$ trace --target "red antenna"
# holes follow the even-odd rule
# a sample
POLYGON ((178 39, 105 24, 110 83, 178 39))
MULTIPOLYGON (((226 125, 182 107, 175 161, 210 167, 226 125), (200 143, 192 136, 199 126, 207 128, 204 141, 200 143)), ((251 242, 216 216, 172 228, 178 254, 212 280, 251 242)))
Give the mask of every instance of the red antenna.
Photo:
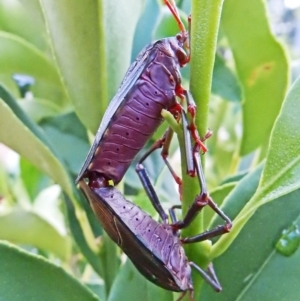
POLYGON ((173 15, 175 19, 178 24, 179 28, 182 33, 185 33, 186 31, 185 27, 180 17, 175 3, 174 0, 164 0, 165 5, 167 5, 173 15))

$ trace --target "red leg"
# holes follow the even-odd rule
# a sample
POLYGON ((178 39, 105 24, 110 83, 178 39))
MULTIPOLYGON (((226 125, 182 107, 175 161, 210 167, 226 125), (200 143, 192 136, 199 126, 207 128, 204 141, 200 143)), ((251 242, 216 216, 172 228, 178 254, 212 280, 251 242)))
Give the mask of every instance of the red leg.
POLYGON ((196 105, 192 96, 191 93, 186 90, 181 86, 181 85, 176 88, 176 95, 182 99, 185 98, 187 103, 187 110, 191 117, 191 121, 188 127, 195 142, 199 147, 202 151, 204 154, 207 150, 207 148, 203 142, 212 135, 212 133, 209 129, 205 136, 201 138, 199 135, 195 122, 196 109, 196 105))
POLYGON ((229 231, 232 225, 230 220, 218 207, 208 195, 207 190, 206 183, 202 167, 201 161, 201 157, 198 151, 198 144, 192 149, 191 142, 190 130, 187 129, 188 125, 186 116, 184 111, 182 111, 182 118, 183 130, 185 142, 185 151, 186 155, 188 172, 192 175, 192 173, 197 174, 200 188, 201 192, 195 199, 193 203, 190 207, 182 221, 179 221, 172 224, 173 228, 177 230, 184 228, 190 225, 190 224, 202 209, 207 205, 211 207, 225 222, 225 226, 219 226, 209 231, 199 235, 195 238, 185 239, 184 242, 188 243, 189 241, 192 242, 196 239, 199 241, 204 239, 204 237, 211 237, 225 233, 229 231))

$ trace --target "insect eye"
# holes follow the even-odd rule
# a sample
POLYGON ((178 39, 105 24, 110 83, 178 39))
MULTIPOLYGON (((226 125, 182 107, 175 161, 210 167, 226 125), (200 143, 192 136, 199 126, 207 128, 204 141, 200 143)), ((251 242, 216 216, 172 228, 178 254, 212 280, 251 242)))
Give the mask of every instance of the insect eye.
POLYGON ((177 41, 182 44, 183 44, 183 37, 181 33, 178 33, 176 36, 177 41))
POLYGON ((176 53, 176 57, 178 58, 178 62, 179 62, 181 66, 186 64, 187 62, 187 56, 183 49, 181 48, 177 48, 176 53))

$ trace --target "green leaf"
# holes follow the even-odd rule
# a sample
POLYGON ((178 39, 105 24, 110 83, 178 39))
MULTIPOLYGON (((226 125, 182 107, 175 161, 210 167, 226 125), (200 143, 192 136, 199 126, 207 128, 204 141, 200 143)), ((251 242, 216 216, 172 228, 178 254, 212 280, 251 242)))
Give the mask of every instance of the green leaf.
MULTIPOLYGON (((231 182, 218 187, 214 190, 210 192, 210 196, 216 204, 217 204, 219 208, 225 200, 226 198, 229 194, 235 187, 237 183, 233 182, 231 182)), ((209 226, 215 213, 210 207, 205 207, 203 217, 204 215, 204 228, 208 229, 212 227, 213 226, 209 226)), ((223 211, 227 214, 227 210, 223 211)))
POLYGON ((222 210, 227 213, 231 219, 235 219, 238 214, 254 195, 258 187, 264 165, 264 163, 260 163, 255 169, 250 172, 239 181, 235 187, 224 201, 222 205, 222 210))
POLYGON ((287 257, 279 254, 275 249, 276 243, 281 236, 282 230, 288 228, 300 215, 299 198, 300 200, 300 190, 297 190, 261 207, 255 212, 227 251, 213 261, 217 275, 223 288, 222 293, 217 294, 208 286, 203 287, 202 295, 200 300, 228 301, 237 300, 256 300, 258 295, 260 300, 268 301, 271 300, 297 300, 300 292, 297 282, 300 276, 300 267, 298 263, 300 258, 300 254, 299 250, 291 256, 287 257))
POLYGON ((84 232, 82 228, 76 215, 75 208, 74 204, 72 202, 68 197, 67 195, 63 195, 65 196, 64 198, 66 202, 67 213, 68 217, 69 225, 71 231, 74 239, 80 249, 81 253, 85 256, 89 263, 93 268, 98 275, 103 275, 102 265, 101 264, 100 259, 93 251, 89 245, 84 234, 84 232))
MULTIPOLYGON (((177 35, 179 31, 178 25, 174 17, 169 10, 165 5, 160 8, 160 13, 157 20, 156 25, 153 31, 153 37, 155 40, 160 39, 167 37, 171 37, 177 35)), ((179 9, 179 14, 186 28, 188 27, 187 21, 188 19, 186 14, 180 10, 179 9)))
POLYGON ((225 184, 233 182, 236 182, 240 180, 245 176, 247 175, 248 171, 240 171, 242 172, 238 172, 238 173, 228 177, 223 180, 221 184, 225 184))
POLYGON ((60 73, 66 89, 74 104, 78 116, 88 129, 95 133, 106 108, 109 98, 114 95, 129 65, 132 41, 136 23, 140 13, 142 1, 94 1, 86 2, 66 0, 60 1, 49 1, 42 0, 41 2, 50 37, 60 73), (104 34, 104 25, 107 35, 104 34))
POLYGON ((65 224, 65 220, 63 214, 60 209, 61 205, 60 194, 61 196, 61 189, 59 185, 55 184, 56 185, 48 185, 48 187, 39 192, 37 196, 34 200, 33 206, 33 211, 46 221, 52 225, 61 235, 66 236, 68 233, 68 231, 65 224))
MULTIPOLYGON (((46 140, 45 135, 37 125, 24 114, 10 94, 9 94, 0 86, 0 95, 5 99, 6 103, 0 101, 0 119, 3 120, 0 130, 0 140, 30 161, 38 168, 51 177, 55 182, 59 183, 64 190, 76 205, 74 200, 79 200, 75 186, 62 162, 58 158, 54 156, 54 152, 49 142, 46 140), (10 135, 11 131, 15 133, 14 135, 10 135)), ((96 257, 91 248, 95 248, 94 236, 91 233, 85 213, 77 206, 76 211, 77 217, 75 217, 77 223, 80 231, 84 231, 84 239, 86 246, 89 250, 90 257, 96 257), (80 219, 80 225, 77 219, 80 219)))
MULTIPOLYGON (((210 103, 209 120, 209 128, 213 130, 213 135, 207 141, 208 148, 209 150, 205 157, 205 161, 209 163, 209 168, 206 168, 206 176, 208 183, 212 186, 219 185, 220 182, 223 183, 224 179, 236 172, 233 166, 233 162, 238 159, 237 155, 234 156, 237 150, 237 145, 240 139, 239 127, 241 118, 240 117, 240 103, 226 101, 222 99, 214 97, 210 103)), ((245 165, 241 165, 241 169, 245 169, 245 165)))
POLYGON ((57 114, 61 111, 61 108, 58 106, 52 101, 47 100, 45 99, 36 98, 32 99, 23 99, 20 101, 18 103, 24 112, 29 116, 36 122, 38 123, 40 120, 44 118, 53 116, 57 114))
POLYGON ((148 44, 152 42, 153 38, 152 32, 157 20, 159 13, 160 6, 158 2, 159 1, 146 0, 145 6, 142 15, 141 15, 136 27, 133 44, 132 57, 131 55, 132 61, 135 60, 141 50, 148 44))
POLYGON ((96 1, 85 2, 65 0, 63 1, 45 1, 40 1, 53 50, 57 61, 57 66, 62 77, 67 93, 74 103, 78 115, 83 122, 87 127, 95 132, 99 124, 101 108, 101 103, 106 101, 106 88, 103 79, 106 79, 105 66, 105 56, 103 52, 104 45, 103 40, 102 23, 99 28, 102 12, 101 4, 96 1))
POLYGON ((108 101, 114 96, 130 64, 131 60, 132 45, 137 23, 143 11, 145 0, 103 0, 103 18, 105 30, 105 36, 106 65, 108 97, 108 101))
POLYGON ((288 193, 299 188, 300 186, 299 176, 300 172, 300 129, 299 125, 300 107, 300 76, 292 86, 285 100, 280 114, 277 119, 271 135, 271 139, 265 167, 262 177, 258 193, 263 196, 258 203, 264 203, 271 200, 276 196, 277 197, 288 193))
POLYGON ((47 137, 50 141, 59 155, 66 164, 66 165, 75 176, 79 171, 89 150, 90 147, 86 131, 80 121, 73 112, 65 114, 59 115, 54 117, 44 118, 40 123, 40 125, 43 129, 47 137))
POLYGON ((299 141, 300 137, 299 122, 298 118, 300 113, 300 77, 295 83, 294 83, 285 100, 280 114, 277 119, 270 138, 270 146, 262 176, 258 187, 253 197, 240 212, 234 221, 234 227, 231 232, 225 236, 221 237, 215 245, 215 251, 219 254, 227 248, 235 238, 242 228, 253 214, 257 208, 271 201, 294 191, 300 187, 299 175, 300 173, 300 146, 299 141), (222 249, 218 244, 223 245, 222 249))
POLYGON ((36 95, 40 97, 49 98, 50 94, 53 100, 60 104, 65 96, 58 73, 50 59, 42 52, 31 44, 19 37, 5 32, 0 32, 0 58, 1 56, 0 65, 0 74, 9 78, 15 73, 26 74, 34 77, 36 81, 35 86, 40 91, 36 95), (45 88, 49 88, 52 93, 47 95, 45 88))
POLYGON ((120 259, 118 255, 118 247, 115 243, 115 242, 111 240, 107 233, 103 233, 102 239, 103 245, 101 245, 100 252, 100 257, 102 266, 102 270, 103 272, 101 275, 104 280, 105 284, 105 287, 107 295, 108 295, 110 291, 114 281, 116 277, 119 272, 120 263, 120 259))
POLYGON ((99 280, 99 281, 88 282, 84 284, 93 292, 102 300, 106 300, 105 293, 105 286, 103 282, 104 281, 99 280))
POLYGON ((33 201, 40 191, 49 186, 52 182, 52 180, 48 177, 35 166, 30 162, 22 157, 20 159, 20 170, 22 181, 26 189, 28 194, 31 201, 33 201))
POLYGON ((64 167, 54 154, 52 148, 45 138, 44 134, 41 130, 20 108, 12 96, 0 86, 0 97, 2 97, 4 101, 0 100, 0 117, 1 121, 0 134, 0 141, 8 146, 30 161, 38 168, 44 172, 61 185, 66 192, 71 196, 73 195, 71 182, 69 176, 66 172, 64 167))
POLYGON ((286 55, 281 44, 276 40, 271 31, 267 18, 265 3, 261 0, 247 1, 249 0, 225 0, 221 24, 230 45, 234 58, 237 71, 244 93, 243 118, 243 130, 244 132, 240 151, 241 155, 245 155, 254 150, 267 141, 268 141, 272 127, 281 107, 286 91, 289 80, 289 68, 286 55))
MULTIPOLYGON (((2 89, 0 95, 5 96, 5 98, 10 107, 3 102, 0 102, 0 119, 3 120, 0 130, 0 140, 33 163, 34 165, 47 174, 55 181, 61 185, 64 190, 75 203, 74 195, 76 195, 75 185, 71 181, 70 177, 62 163, 54 156, 42 132, 19 108, 12 97, 3 90, 2 89), (13 131, 15 135, 10 135, 11 131, 13 131)), ((85 238, 89 243, 88 248, 93 247, 95 243, 90 231, 86 218, 85 213, 80 211, 80 208, 77 208, 77 214, 84 231, 85 238)), ((94 253, 91 249, 89 253, 94 253)))
POLYGON ((0 3, 0 29, 7 32, 14 34, 24 39, 38 48, 43 51, 49 51, 49 46, 46 39, 46 30, 42 17, 38 0, 24 0, 20 1, 16 0, 2 0, 0 3))
MULTIPOLYGON (((9 181, 9 175, 7 172, 6 168, 4 167, 2 161, 0 164, 0 188, 1 202, 4 198, 8 203, 12 203, 14 202, 12 192, 11 194, 11 189, 9 181)), ((0 149, 3 149, 3 146, 0 146, 0 149)), ((5 147, 4 148, 5 150, 5 147)))
POLYGON ((121 269, 114 283, 109 296, 108 301, 120 301, 118 300, 126 301, 139 300, 142 298, 143 301, 161 300, 168 301, 172 301, 173 299, 172 293, 157 286, 153 284, 144 278, 136 269, 133 265, 130 260, 127 260, 123 267, 121 269))
POLYGON ((243 294, 241 294, 241 298, 246 301, 253 300, 259 295, 262 300, 268 301, 279 300, 284 301, 297 300, 300 292, 298 285, 298 281, 300 274, 300 270, 298 265, 300 258, 300 252, 298 252, 287 260, 285 257, 275 252, 271 253, 266 265, 262 269, 259 276, 255 279, 253 279, 253 283, 251 283, 251 287, 247 288, 243 294), (264 289, 267 288, 272 288, 273 289, 264 289))
POLYGON ((5 242, 0 242, 0 268, 1 300, 20 301, 26 300, 37 301, 43 300, 44 301, 66 301, 70 300, 75 301, 99 301, 101 300, 86 287, 64 270, 45 259, 40 256, 33 255, 5 242))
MULTIPOLYGON (((240 232, 242 228, 239 224, 237 225, 234 220, 242 209, 249 201, 253 196, 258 186, 264 164, 262 163, 250 172, 238 182, 233 190, 231 191, 223 202, 221 208, 226 214, 233 222, 233 227, 230 233, 222 236, 219 239, 213 246, 210 255, 212 259, 220 255, 227 249, 230 242, 231 237, 236 237, 240 232)), ((215 214, 211 222, 210 227, 211 228, 215 226, 223 224, 223 220, 221 220, 219 216, 215 214)))
POLYGON ((229 101, 237 102, 241 101, 242 97, 242 93, 240 85, 236 77, 232 71, 225 65, 225 61, 217 54, 215 58, 214 70, 213 70, 212 93, 216 94, 229 101))
POLYGON ((63 260, 67 260, 70 254, 71 242, 66 236, 61 234, 48 222, 32 211, 27 211, 20 209, 15 209, 8 213, 0 215, 0 239, 20 244, 31 245, 42 250, 51 252, 63 260))

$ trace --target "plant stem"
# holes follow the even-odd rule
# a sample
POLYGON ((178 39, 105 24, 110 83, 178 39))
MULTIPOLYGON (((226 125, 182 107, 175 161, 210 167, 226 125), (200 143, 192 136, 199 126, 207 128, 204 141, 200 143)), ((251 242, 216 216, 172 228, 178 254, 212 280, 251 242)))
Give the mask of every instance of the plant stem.
MULTIPOLYGON (((191 61, 190 65, 191 69, 190 89, 196 103, 197 107, 196 125, 202 138, 206 133, 208 128, 207 122, 213 70, 216 48, 218 32, 220 21, 223 0, 192 0, 192 7, 191 42, 191 61)), ((183 179, 183 188, 182 195, 183 217, 199 192, 199 184, 197 178, 192 178, 186 174, 186 170, 182 169, 183 179)), ((202 243, 187 245, 185 249, 190 260, 195 262, 203 268, 209 263, 207 259, 210 251, 210 242, 206 241, 202 243)), ((183 230, 183 237, 193 236, 199 233, 203 232, 203 220, 200 213, 199 215, 188 228, 183 230)), ((195 291, 195 300, 198 300, 201 283, 203 278, 193 275, 195 291)), ((183 154, 182 156, 182 162, 184 162, 183 154)), ((184 153, 181 146, 181 153, 184 153)))

